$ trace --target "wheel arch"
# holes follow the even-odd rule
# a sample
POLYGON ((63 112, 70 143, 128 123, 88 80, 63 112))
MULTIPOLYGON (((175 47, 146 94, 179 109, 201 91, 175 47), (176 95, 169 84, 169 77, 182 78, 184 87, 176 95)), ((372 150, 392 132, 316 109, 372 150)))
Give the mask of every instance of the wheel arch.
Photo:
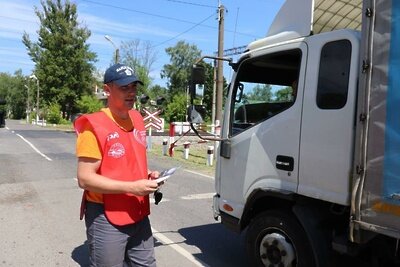
POLYGON ((244 209, 243 214, 240 221, 240 229, 243 230, 248 226, 252 218, 261 212, 271 209, 280 207, 290 209, 296 202, 296 195, 292 192, 280 191, 261 189, 257 189, 251 193, 246 202, 244 209))
POLYGON ((327 253, 331 244, 329 238, 329 233, 320 225, 324 225, 324 221, 328 220, 331 216, 331 203, 326 202, 306 197, 300 196, 292 192, 282 192, 260 189, 253 192, 249 197, 246 203, 242 217, 240 221, 240 227, 242 231, 249 225, 253 218, 264 211, 273 210, 286 210, 295 216, 296 219, 304 230, 312 248, 313 253, 316 260, 316 266, 320 267, 325 266, 326 259, 329 257, 327 253))

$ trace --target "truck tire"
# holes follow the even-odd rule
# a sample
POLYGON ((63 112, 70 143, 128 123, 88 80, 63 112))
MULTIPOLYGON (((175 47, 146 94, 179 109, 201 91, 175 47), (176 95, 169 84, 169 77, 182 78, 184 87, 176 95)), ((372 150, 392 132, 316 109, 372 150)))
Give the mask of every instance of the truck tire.
POLYGON ((246 247, 249 258, 253 266, 262 267, 260 266, 275 267, 314 267, 316 266, 312 250, 304 230, 296 218, 290 211, 285 211, 271 210, 259 214, 252 220, 247 231, 246 242, 246 247))

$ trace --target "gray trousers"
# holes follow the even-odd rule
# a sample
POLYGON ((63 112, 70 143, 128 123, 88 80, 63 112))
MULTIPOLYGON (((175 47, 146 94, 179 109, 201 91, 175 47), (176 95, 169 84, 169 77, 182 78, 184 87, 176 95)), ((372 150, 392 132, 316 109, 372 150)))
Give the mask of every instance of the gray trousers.
POLYGON ((116 226, 111 224, 107 219, 104 213, 104 208, 102 204, 87 202, 85 217, 85 221, 87 230, 87 236, 89 248, 90 267, 137 267, 141 266, 152 267, 156 267, 154 248, 154 243, 149 218, 145 217, 142 221, 126 226, 116 226))

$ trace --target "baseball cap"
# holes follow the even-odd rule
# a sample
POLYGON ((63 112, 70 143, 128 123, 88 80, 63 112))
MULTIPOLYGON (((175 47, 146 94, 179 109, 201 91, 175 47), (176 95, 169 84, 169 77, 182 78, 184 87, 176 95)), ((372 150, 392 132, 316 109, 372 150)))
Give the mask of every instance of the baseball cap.
POLYGON ((120 86, 125 86, 131 83, 137 82, 143 85, 143 82, 139 80, 138 79, 135 75, 132 68, 123 64, 118 63, 112 66, 107 69, 104 75, 104 83, 106 84, 112 82, 113 82, 120 86))

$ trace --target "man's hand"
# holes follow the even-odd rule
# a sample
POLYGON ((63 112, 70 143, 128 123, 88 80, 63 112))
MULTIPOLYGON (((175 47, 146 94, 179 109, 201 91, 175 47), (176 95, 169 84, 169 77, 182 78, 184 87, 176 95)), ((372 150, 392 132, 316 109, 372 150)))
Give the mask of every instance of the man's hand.
POLYGON ((139 196, 145 196, 150 194, 156 191, 158 188, 159 187, 156 181, 152 180, 142 179, 130 183, 130 189, 129 191, 133 194, 139 196))
POLYGON ((149 179, 152 179, 153 180, 158 178, 160 174, 159 171, 149 171, 148 174, 149 179))

